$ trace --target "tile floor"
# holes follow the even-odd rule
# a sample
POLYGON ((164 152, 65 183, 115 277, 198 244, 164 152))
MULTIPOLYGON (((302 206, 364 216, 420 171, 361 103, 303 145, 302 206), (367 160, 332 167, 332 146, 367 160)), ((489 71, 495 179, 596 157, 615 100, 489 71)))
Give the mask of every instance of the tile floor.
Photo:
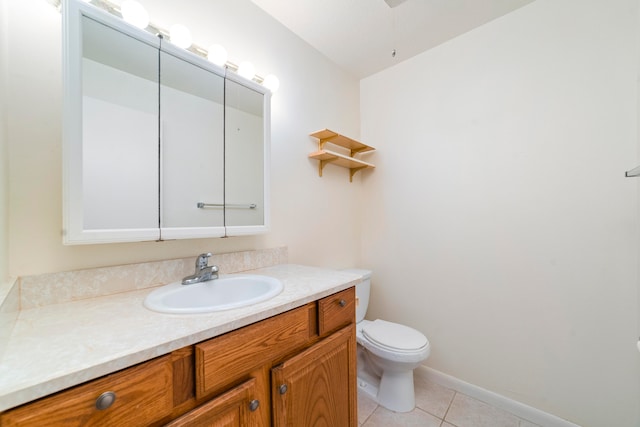
POLYGON ((378 405, 367 396, 360 392, 358 396, 358 425, 364 427, 485 427, 541 427, 503 410, 491 406, 472 398, 423 379, 415 377, 416 407, 411 413, 398 413, 390 411, 378 405))

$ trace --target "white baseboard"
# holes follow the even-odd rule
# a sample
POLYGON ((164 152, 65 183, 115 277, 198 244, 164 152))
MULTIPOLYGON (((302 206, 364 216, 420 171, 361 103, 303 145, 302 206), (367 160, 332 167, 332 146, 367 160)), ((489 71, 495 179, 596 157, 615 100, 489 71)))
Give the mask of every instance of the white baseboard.
POLYGON ((432 382, 453 390, 513 414, 523 419, 543 427, 581 427, 575 424, 551 414, 482 388, 423 365, 415 369, 414 373, 417 377, 428 380, 432 382))

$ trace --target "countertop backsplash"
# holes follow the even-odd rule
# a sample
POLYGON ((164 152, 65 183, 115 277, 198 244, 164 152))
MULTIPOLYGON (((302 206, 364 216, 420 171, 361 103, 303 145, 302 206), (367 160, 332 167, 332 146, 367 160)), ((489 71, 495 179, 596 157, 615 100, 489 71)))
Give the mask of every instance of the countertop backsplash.
MULTIPOLYGON (((20 278, 20 311, 52 304, 63 303, 153 287, 177 281, 188 275, 193 274, 195 259, 198 254, 185 258, 132 264, 26 276, 20 278)), ((287 263, 288 259, 287 247, 274 248, 218 254, 214 254, 208 263, 218 266, 221 274, 234 273, 287 263)))
POLYGON ((6 281, 0 283, 0 360, 1 360, 16 320, 18 316, 20 307, 19 302, 20 298, 18 280, 17 278, 10 278, 6 281))

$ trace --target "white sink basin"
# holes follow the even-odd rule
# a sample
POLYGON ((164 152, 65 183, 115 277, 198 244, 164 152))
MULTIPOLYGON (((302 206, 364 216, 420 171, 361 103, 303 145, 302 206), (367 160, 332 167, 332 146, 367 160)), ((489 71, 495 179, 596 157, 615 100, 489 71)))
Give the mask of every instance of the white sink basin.
POLYGON ((283 285, 281 281, 271 277, 259 275, 231 274, 212 280, 189 285, 183 285, 179 282, 172 283, 153 290, 144 300, 144 306, 151 310, 166 313, 182 313, 186 314, 214 312, 247 306, 273 298, 282 291, 283 285))

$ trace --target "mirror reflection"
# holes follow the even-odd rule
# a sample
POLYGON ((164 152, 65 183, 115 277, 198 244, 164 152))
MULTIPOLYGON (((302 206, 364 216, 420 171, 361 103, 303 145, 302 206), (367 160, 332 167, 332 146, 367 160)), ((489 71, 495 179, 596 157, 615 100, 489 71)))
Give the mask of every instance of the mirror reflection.
POLYGON ((163 234, 168 234, 166 228, 224 226, 224 111, 224 78, 184 60, 161 51, 161 97, 162 183, 162 222, 163 234), (220 205, 217 207, 203 209, 197 207, 198 202, 220 205))
POLYGON ((225 210, 225 225, 232 226, 259 225, 264 223, 264 193, 263 182, 265 161, 264 152, 264 95, 227 78, 225 85, 226 96, 225 109, 225 164, 228 171, 225 184, 226 190, 225 198, 227 203, 225 210))
POLYGON ((157 189, 158 169, 158 127, 157 123, 158 105, 158 49, 84 16, 82 22, 82 161, 84 228, 90 229, 152 228, 158 225, 158 193, 157 189))

